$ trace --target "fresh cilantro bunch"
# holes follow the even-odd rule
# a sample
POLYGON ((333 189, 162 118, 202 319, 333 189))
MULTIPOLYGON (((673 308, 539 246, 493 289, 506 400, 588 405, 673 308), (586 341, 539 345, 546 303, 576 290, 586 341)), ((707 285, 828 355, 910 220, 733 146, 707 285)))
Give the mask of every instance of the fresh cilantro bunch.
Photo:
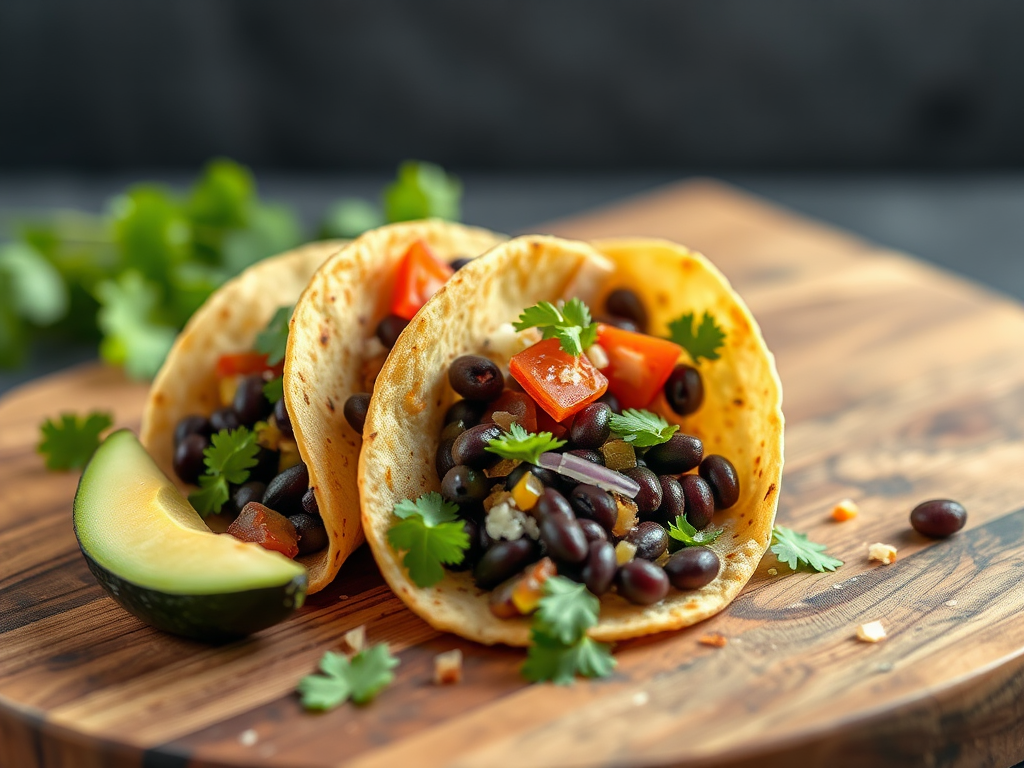
POLYGON ((204 460, 207 470, 199 479, 200 490, 189 495, 189 501, 201 516, 219 513, 230 496, 230 485, 242 484, 248 480, 251 468, 258 463, 257 456, 260 446, 256 443, 257 433, 243 426, 233 430, 222 430, 212 436, 210 445, 204 451, 204 460))
POLYGON ((717 360, 720 356, 718 351, 723 344, 726 336, 724 332, 718 325, 710 312, 705 311, 699 325, 695 328, 695 312, 687 313, 669 323, 670 340, 684 348, 690 356, 694 364, 698 364, 702 357, 711 360, 717 360))
POLYGON ((648 447, 667 442, 679 429, 678 425, 668 423, 662 416, 646 410, 632 409, 626 409, 620 414, 612 413, 610 420, 610 428, 612 432, 618 435, 625 441, 636 447, 648 447))
POLYGON ((490 440, 485 450, 507 459, 524 461, 533 464, 537 464, 541 453, 555 450, 565 445, 567 441, 555 439, 550 432, 530 433, 517 423, 513 423, 508 431, 501 436, 490 440))
POLYGON ((671 539, 670 548, 673 552, 685 547, 696 546, 706 546, 717 540, 725 529, 707 529, 699 531, 687 521, 683 515, 677 515, 674 522, 669 522, 668 533, 671 539))
POLYGON ((589 308, 579 298, 574 298, 565 304, 561 309, 550 302, 541 302, 523 311, 518 321, 513 324, 516 331, 522 331, 534 327, 540 328, 544 339, 558 338, 562 349, 570 355, 577 356, 595 343, 597 336, 597 323, 593 322, 589 308))
POLYGON ((298 689, 304 707, 309 710, 327 710, 332 709, 351 699, 357 705, 368 704, 386 686, 394 680, 393 670, 401 662, 390 653, 387 644, 381 643, 370 646, 350 658, 338 653, 327 651, 322 658, 319 667, 322 675, 308 675, 299 682, 298 689))
POLYGON ((819 572, 834 571, 845 563, 825 553, 827 546, 810 541, 806 535, 777 524, 773 529, 771 550, 781 562, 785 562, 791 569, 796 570, 802 566, 819 572))
POLYGON ((457 518, 457 506, 444 500, 438 492, 430 492, 413 501, 404 500, 395 505, 394 514, 401 519, 388 530, 388 541, 396 551, 404 551, 403 563, 414 583, 421 587, 430 587, 442 580, 444 576, 443 565, 456 565, 462 562, 470 543, 462 521, 457 518))
POLYGON ((598 598, 587 591, 586 587, 565 577, 553 576, 544 582, 544 595, 535 614, 531 631, 531 645, 521 671, 525 678, 533 682, 550 681, 560 685, 572 684, 577 674, 586 677, 604 677, 610 675, 616 664, 608 645, 595 642, 585 634, 589 628, 597 624, 600 606, 598 598))
POLYGON ((66 470, 84 467, 100 444, 100 435, 114 423, 111 414, 104 412, 92 411, 85 418, 69 413, 62 414, 58 423, 49 418, 41 425, 42 439, 37 448, 38 452, 44 455, 46 467, 51 470, 66 470))

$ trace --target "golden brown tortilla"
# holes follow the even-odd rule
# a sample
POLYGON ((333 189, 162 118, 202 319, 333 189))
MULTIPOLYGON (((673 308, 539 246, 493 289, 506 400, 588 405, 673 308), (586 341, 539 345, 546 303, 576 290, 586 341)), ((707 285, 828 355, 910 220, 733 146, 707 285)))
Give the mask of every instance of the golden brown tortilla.
POLYGON ((597 640, 611 641, 690 625, 723 610, 747 582, 770 543, 783 467, 783 420, 780 383, 773 361, 752 315, 721 273, 702 256, 672 243, 653 240, 602 241, 591 245, 532 235, 512 240, 462 270, 423 308, 403 334, 381 372, 367 418, 359 471, 363 529, 382 572, 398 597, 433 626, 479 642, 528 645, 530 618, 502 620, 488 610, 488 593, 475 588, 470 573, 447 572, 443 581, 432 588, 416 587, 401 564, 401 554, 391 548, 385 535, 396 519, 392 511, 397 501, 440 489, 434 461, 445 410, 456 397, 447 382, 448 365, 461 354, 486 352, 485 339, 501 324, 514 321, 523 309, 540 301, 561 299, 580 269, 606 256, 616 268, 595 295, 582 296, 593 308, 602 307, 604 294, 617 287, 631 287, 646 302, 652 334, 667 336, 667 323, 685 312, 712 312, 727 335, 720 359, 700 362, 706 392, 704 406, 690 417, 678 418, 662 403, 656 410, 705 442, 705 453, 720 453, 734 462, 742 491, 737 505, 715 514, 714 525, 724 527, 725 533, 712 546, 724 564, 718 578, 700 590, 681 592, 673 588, 662 602, 641 608, 610 592, 601 599, 600 622, 589 634, 597 640))

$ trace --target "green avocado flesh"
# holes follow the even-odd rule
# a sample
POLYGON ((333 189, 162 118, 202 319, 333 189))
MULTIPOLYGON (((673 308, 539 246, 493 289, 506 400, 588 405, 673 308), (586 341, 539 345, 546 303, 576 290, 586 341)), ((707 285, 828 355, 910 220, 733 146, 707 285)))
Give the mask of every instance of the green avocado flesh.
POLYGON ((206 640, 221 640, 246 635, 281 621, 303 604, 308 578, 304 567, 280 554, 226 535, 213 533, 167 477, 158 468, 132 433, 123 429, 110 435, 96 452, 82 475, 74 503, 74 525, 79 544, 96 579, 119 604, 147 623, 173 633, 206 640))

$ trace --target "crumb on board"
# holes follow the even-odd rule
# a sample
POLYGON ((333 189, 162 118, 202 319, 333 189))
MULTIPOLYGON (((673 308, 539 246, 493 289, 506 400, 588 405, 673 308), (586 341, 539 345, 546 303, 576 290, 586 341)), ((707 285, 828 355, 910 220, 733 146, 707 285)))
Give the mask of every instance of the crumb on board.
POLYGON ((897 560, 897 549, 891 545, 879 542, 870 545, 868 553, 869 560, 876 560, 886 565, 891 564, 897 560))
POLYGON ((433 682, 437 685, 455 684, 462 681, 462 662, 463 658, 461 649, 454 649, 439 654, 434 657, 434 673, 433 682))
POLYGON ((634 706, 643 706, 649 703, 650 699, 650 695, 645 691, 639 691, 633 695, 632 702, 634 706))
POLYGON ((872 621, 858 626, 856 632, 858 640, 869 643, 876 643, 885 639, 887 635, 881 621, 872 621))
POLYGON ((953 607, 957 605, 958 601, 954 599, 950 599, 952 600, 945 601, 944 605, 948 607, 953 607))
POLYGON ((357 653, 361 652, 366 646, 366 629, 365 625, 361 625, 346 632, 343 637, 344 642, 352 652, 357 653))
POLYGON ((769 576, 775 576, 779 573, 777 569, 773 567, 774 568, 769 568, 767 572, 769 576))
POLYGON ((841 522, 847 521, 856 517, 859 513, 859 507, 854 501, 848 498, 844 498, 837 503, 834 507, 831 514, 834 520, 841 522))
POLYGON ((729 640, 723 635, 719 633, 710 633, 702 636, 698 639, 698 642, 703 645, 720 648, 726 646, 729 640))
POLYGON ((242 746, 251 747, 255 745, 258 741, 258 733, 253 729, 248 729, 239 734, 238 741, 242 746))

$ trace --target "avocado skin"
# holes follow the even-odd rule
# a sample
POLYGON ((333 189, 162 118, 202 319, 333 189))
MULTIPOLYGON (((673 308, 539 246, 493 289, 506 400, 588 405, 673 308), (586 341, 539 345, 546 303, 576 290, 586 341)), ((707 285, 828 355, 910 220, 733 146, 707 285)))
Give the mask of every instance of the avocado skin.
POLYGON ((284 585, 229 593, 192 595, 167 593, 142 587, 122 578, 101 566, 83 551, 88 567, 104 590, 123 608, 147 624, 164 631, 192 639, 214 643, 229 642, 259 631, 281 621, 303 605, 308 578, 302 574, 284 585))

